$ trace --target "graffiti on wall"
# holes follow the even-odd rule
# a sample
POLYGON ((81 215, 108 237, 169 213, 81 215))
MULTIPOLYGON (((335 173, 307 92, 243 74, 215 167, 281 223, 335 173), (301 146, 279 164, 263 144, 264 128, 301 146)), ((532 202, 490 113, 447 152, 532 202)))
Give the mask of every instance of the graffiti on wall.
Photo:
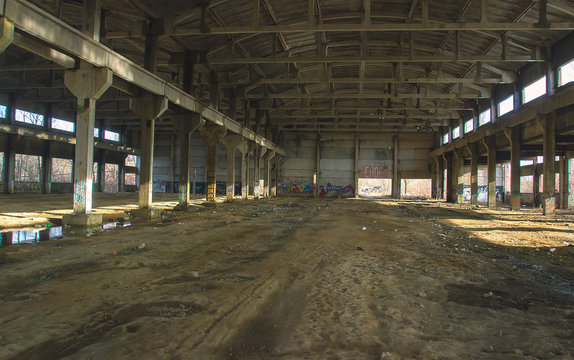
POLYGON ((392 176, 389 169, 387 167, 381 166, 365 166, 362 170, 360 176, 360 178, 371 179, 376 179, 391 178, 392 176))
POLYGON ((392 179, 367 179, 359 178, 359 187, 358 192, 359 196, 366 197, 376 198, 383 197, 391 195, 392 179))
POLYGON ((285 192, 293 194, 312 194, 313 192, 313 186, 308 184, 303 183, 301 184, 295 183, 292 183, 288 184, 284 184, 283 187, 285 192))
MULTIPOLYGON (((477 201, 480 203, 488 203, 488 186, 478 186, 477 201)), ((471 201, 471 186, 464 185, 461 193, 459 193, 459 201, 471 201)), ((497 201, 504 201, 504 195, 502 186, 496 186, 496 193, 495 191, 497 201)))
MULTIPOLYGON (((319 186, 319 197, 343 197, 354 196, 355 190, 352 185, 335 185, 328 183, 329 184, 319 186)), ((314 189, 314 185, 303 183, 290 183, 286 184, 283 184, 283 192, 290 194, 312 194, 314 189)))
POLYGON ((329 197, 334 196, 339 197, 350 196, 354 196, 354 187, 351 185, 333 185, 329 183, 326 186, 320 185, 319 190, 319 195, 322 197, 329 197))

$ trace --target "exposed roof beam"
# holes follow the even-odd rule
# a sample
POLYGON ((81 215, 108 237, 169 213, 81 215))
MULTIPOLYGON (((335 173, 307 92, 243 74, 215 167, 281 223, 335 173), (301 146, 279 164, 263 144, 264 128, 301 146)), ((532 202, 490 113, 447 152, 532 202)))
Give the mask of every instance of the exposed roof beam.
POLYGON ((473 55, 467 56, 462 55, 458 57, 454 56, 428 56, 418 55, 414 57, 404 56, 388 56, 384 57, 366 56, 336 56, 282 57, 242 58, 211 58, 206 61, 211 65, 228 65, 251 64, 273 64, 298 63, 354 63, 359 64, 363 62, 370 63, 399 63, 403 62, 410 63, 428 63, 451 62, 455 63, 498 62, 542 62, 546 60, 531 56, 515 56, 504 59, 498 56, 473 55))
MULTIPOLYGON (((272 106, 267 107, 263 105, 258 108, 271 111, 271 113, 293 110, 309 110, 313 111, 320 110, 333 110, 333 109, 341 111, 346 110, 380 111, 389 110, 388 108, 382 106, 376 107, 367 105, 363 106, 346 106, 342 105, 333 107, 329 105, 320 106, 322 105, 302 106, 287 106, 279 108, 271 107, 272 106)), ((419 107, 411 106, 404 106, 394 106, 390 108, 390 110, 397 111, 412 111, 416 110, 425 111, 454 111, 473 110, 473 106, 455 106, 427 107, 423 106, 419 107)))
MULTIPOLYGON (((296 79, 286 79, 282 78, 272 79, 262 79, 248 83, 251 84, 298 84, 302 83, 313 84, 355 84, 359 83, 370 84, 376 84, 395 83, 399 84, 403 83, 428 84, 471 84, 475 83, 482 84, 496 84, 513 83, 499 78, 483 78, 479 80, 472 78, 445 77, 439 78, 434 77, 430 78, 410 78, 400 79, 395 77, 387 78, 375 78, 369 77, 364 79, 356 78, 332 78, 328 79, 322 78, 305 78, 304 80, 296 79)), ((248 84, 246 82, 231 82, 231 84, 242 85, 248 84)))
POLYGON ((402 94, 394 95, 382 93, 345 94, 339 94, 335 93, 331 94, 311 94, 284 93, 280 94, 254 94, 246 95, 245 98, 252 99, 261 99, 265 98, 274 99, 404 99, 416 99, 420 98, 439 99, 458 99, 460 100, 465 99, 488 98, 482 95, 447 94, 443 93, 439 94, 402 94))
POLYGON ((365 24, 343 24, 337 23, 309 24, 305 22, 294 24, 263 25, 257 26, 238 26, 203 28, 182 28, 166 29, 163 35, 178 36, 207 35, 205 34, 232 34, 255 33, 261 34, 270 33, 333 32, 386 32, 409 31, 538 31, 542 30, 551 31, 568 31, 574 28, 574 22, 549 23, 541 26, 537 23, 496 23, 492 22, 482 23, 447 23, 439 22, 417 23, 393 23, 379 24, 375 23, 365 24))

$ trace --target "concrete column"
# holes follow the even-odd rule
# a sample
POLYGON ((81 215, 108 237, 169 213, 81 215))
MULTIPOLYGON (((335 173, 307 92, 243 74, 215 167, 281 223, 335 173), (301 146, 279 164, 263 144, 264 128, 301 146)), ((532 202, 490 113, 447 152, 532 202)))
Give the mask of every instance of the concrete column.
POLYGON ((96 41, 100 42, 101 16, 101 0, 83 0, 83 21, 82 32, 90 37, 96 41))
POLYGON ((556 145, 555 132, 555 118, 545 118, 541 120, 543 132, 543 155, 544 159, 543 166, 543 215, 551 215, 555 214, 556 206, 555 191, 556 193, 555 184, 555 149, 556 145))
POLYGON ((234 197, 235 193, 235 180, 236 176, 235 169, 235 152, 238 147, 243 142, 243 138, 241 135, 233 134, 229 134, 224 137, 223 142, 225 146, 227 151, 226 162, 227 167, 226 194, 226 201, 232 201, 234 197))
POLYGON ((565 155, 561 155, 559 163, 559 182, 560 204, 560 209, 566 209, 568 201, 567 202, 568 196, 568 184, 566 181, 568 177, 568 167, 565 155))
POLYGON ((210 122, 208 122, 202 129, 202 135, 205 139, 207 144, 206 167, 207 183, 206 200, 210 202, 214 202, 216 198, 216 180, 217 158, 217 145, 224 137, 227 129, 210 122))
POLYGON ((210 105, 217 110, 219 109, 219 86, 217 80, 217 76, 215 72, 211 70, 210 74, 210 78, 209 82, 210 88, 210 105))
POLYGON ((65 85, 77 99, 76 130, 76 140, 74 166, 74 201, 73 206, 74 214, 82 216, 64 218, 64 222, 68 221, 69 224, 84 225, 94 225, 101 222, 101 217, 89 217, 92 207, 93 173, 93 161, 94 143, 93 132, 95 120, 95 112, 96 100, 101 97, 112 84, 113 74, 108 68, 94 68, 82 62, 80 69, 66 71, 64 78, 65 85))
POLYGON ((15 149, 16 135, 8 134, 8 142, 5 153, 4 177, 5 181, 5 193, 9 194, 13 194, 15 189, 15 170, 16 154, 15 149))
POLYGON ((51 193, 51 178, 52 156, 52 142, 49 140, 44 140, 43 145, 42 163, 41 178, 41 189, 42 193, 47 194, 51 193))
POLYGON ((563 209, 568 209, 570 205, 569 203, 570 191, 570 174, 569 163, 571 158, 572 160, 573 154, 570 152, 566 152, 564 158, 565 156, 565 167, 563 176, 564 180, 563 204, 563 209))
POLYGON ((320 139, 320 135, 317 135, 316 140, 316 164, 314 178, 314 192, 313 194, 315 198, 319 198, 320 184, 320 160, 321 156, 320 139))
POLYGON ((253 153, 254 163, 254 179, 253 194, 255 199, 259 199, 261 190, 260 187, 260 158, 262 150, 259 145, 256 145, 256 146, 253 153))
POLYGON ((496 208, 496 144, 496 140, 495 136, 490 136, 486 138, 485 137, 484 142, 487 149, 487 166, 488 188, 488 206, 492 209, 496 208))
POLYGON ((242 141, 238 148, 242 155, 241 170, 241 185, 242 183, 241 195, 242 199, 247 199, 249 194, 249 168, 250 170, 249 161, 249 154, 253 151, 255 144, 250 141, 242 141))
POLYGON ((456 169, 455 168, 455 164, 454 153, 451 152, 443 154, 444 159, 446 163, 447 170, 446 183, 446 201, 452 203, 456 202, 458 197, 455 180, 456 175, 455 174, 456 169))
POLYGON ((271 192, 270 196, 275 197, 277 196, 278 192, 279 182, 280 184, 279 177, 279 173, 280 175, 279 168, 281 164, 282 158, 282 156, 275 153, 275 157, 273 162, 274 166, 272 171, 272 175, 274 178, 272 181, 271 192))
POLYGON ((540 168, 536 156, 533 162, 533 203, 535 208, 538 208, 540 205, 540 190, 539 192, 540 186, 540 168))
POLYGON ((439 157, 435 157, 431 160, 432 164, 431 165, 432 169, 431 190, 431 198, 434 199, 439 199, 440 197, 440 178, 441 174, 440 170, 441 166, 441 160, 439 157))
POLYGON ((453 152, 453 156, 452 160, 453 164, 452 167, 453 171, 452 180, 452 186, 451 190, 452 192, 451 196, 453 201, 451 202, 460 203, 461 196, 460 198, 459 194, 461 194, 461 183, 459 183, 459 177, 461 169, 463 169, 464 161, 461 154, 455 149, 453 152))
POLYGON ((444 188, 444 162, 442 158, 441 157, 437 157, 435 158, 436 170, 436 186, 434 199, 441 199, 443 198, 444 188))
POLYGON ((355 198, 358 198, 359 188, 359 178, 360 172, 359 163, 360 147, 359 136, 355 135, 354 159, 354 194, 355 198))
POLYGON ((105 190, 105 171, 106 155, 106 151, 104 150, 96 150, 96 156, 98 164, 97 175, 96 173, 97 179, 97 191, 100 192, 104 192, 105 190))
POLYGON ((400 183, 398 167, 399 167, 398 150, 399 152, 399 140, 398 135, 393 135, 393 167, 392 190, 392 197, 396 199, 400 198, 399 188, 400 190, 400 183))
POLYGON ((194 196, 196 193, 197 175, 197 169, 194 168, 193 171, 192 189, 191 191, 194 196))
POLYGON ((128 154, 124 153, 123 152, 120 156, 120 160, 118 168, 118 192, 125 192, 125 163, 128 154))
POLYGON ((156 35, 146 35, 145 42, 144 64, 144 68, 149 71, 153 73, 157 73, 159 46, 159 37, 156 35))
POLYGON ((521 129, 519 125, 510 129, 506 129, 505 133, 510 142, 511 152, 511 190, 510 209, 515 211, 520 209, 521 205, 520 178, 520 164, 521 142, 521 129))
POLYGON ((201 114, 195 113, 189 113, 187 114, 181 114, 173 118, 174 124, 178 132, 177 137, 180 158, 179 167, 179 192, 177 209, 187 209, 189 205, 190 195, 190 183, 191 171, 190 167, 191 149, 191 135, 206 123, 201 114))
POLYGON ((264 196, 267 197, 271 196, 271 172, 272 160, 275 156, 275 152, 273 151, 268 150, 265 155, 264 160, 264 196))
MULTIPOLYGON (((155 121, 158 118, 168 109, 168 102, 167 97, 151 95, 144 95, 137 97, 133 97, 130 102, 130 108, 141 120, 141 125, 140 144, 141 150, 140 175, 139 200, 139 210, 151 211, 153 206, 152 192, 153 188, 153 168, 155 121)), ((155 216, 151 212, 150 215, 155 216)))
POLYGON ((478 155, 479 157, 478 148, 478 143, 473 143, 469 145, 469 150, 471 158, 470 157, 471 185, 471 205, 478 205, 478 155))
POLYGON ((195 60, 192 52, 187 52, 185 61, 183 67, 183 90, 191 95, 195 96, 195 88, 193 84, 194 76, 194 66, 195 60))

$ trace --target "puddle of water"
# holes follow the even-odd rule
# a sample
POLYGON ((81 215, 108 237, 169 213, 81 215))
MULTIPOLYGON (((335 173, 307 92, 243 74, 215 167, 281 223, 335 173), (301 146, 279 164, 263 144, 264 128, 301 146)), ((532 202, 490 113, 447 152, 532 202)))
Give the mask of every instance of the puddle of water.
POLYGON ((20 230, 8 232, 4 232, 0 233, 0 247, 15 245, 30 244, 34 244, 42 241, 46 241, 55 240, 63 238, 63 227, 61 226, 47 228, 31 230, 20 230))
POLYGON ((121 221, 103 224, 101 228, 80 230, 81 229, 66 229, 62 226, 55 226, 52 224, 47 224, 45 228, 40 228, 32 230, 19 230, 3 232, 0 232, 0 247, 5 247, 15 245, 30 245, 45 241, 57 240, 72 235, 79 235, 83 233, 87 236, 91 236, 101 231, 106 232, 125 227, 131 226, 131 221, 119 220, 121 221))

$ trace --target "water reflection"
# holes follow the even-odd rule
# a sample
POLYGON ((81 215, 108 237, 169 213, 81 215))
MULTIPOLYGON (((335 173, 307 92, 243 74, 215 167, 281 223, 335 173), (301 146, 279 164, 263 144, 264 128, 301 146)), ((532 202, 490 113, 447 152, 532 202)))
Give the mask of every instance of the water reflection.
POLYGON ((94 235, 101 231, 105 232, 114 230, 119 228, 132 226, 130 220, 118 219, 120 221, 103 224, 101 228, 91 229, 86 229, 79 231, 73 228, 69 228, 65 229, 61 226, 53 226, 49 224, 44 228, 29 230, 19 230, 3 232, 0 232, 0 247, 5 247, 13 245, 34 244, 44 241, 56 240, 64 238, 64 231, 67 236, 72 236, 84 233, 88 236, 94 235))
POLYGON ((52 227, 44 229, 32 230, 20 230, 0 233, 0 247, 10 246, 10 245, 33 244, 37 243, 41 241, 45 241, 61 239, 63 236, 63 229, 60 225, 59 227, 52 227))

